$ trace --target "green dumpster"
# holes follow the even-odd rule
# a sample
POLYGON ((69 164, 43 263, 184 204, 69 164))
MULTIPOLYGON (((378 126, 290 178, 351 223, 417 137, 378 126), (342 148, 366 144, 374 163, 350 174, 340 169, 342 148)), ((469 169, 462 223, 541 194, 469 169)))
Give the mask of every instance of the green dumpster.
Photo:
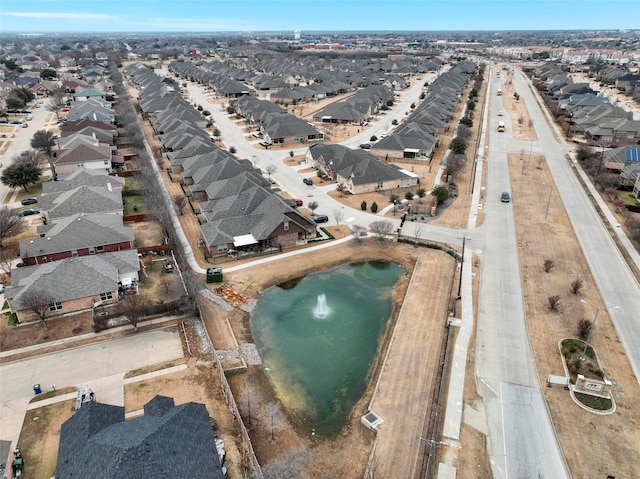
POLYGON ((208 268, 206 272, 206 275, 207 283, 218 283, 223 281, 223 279, 222 268, 218 267, 214 267, 216 268, 208 268))

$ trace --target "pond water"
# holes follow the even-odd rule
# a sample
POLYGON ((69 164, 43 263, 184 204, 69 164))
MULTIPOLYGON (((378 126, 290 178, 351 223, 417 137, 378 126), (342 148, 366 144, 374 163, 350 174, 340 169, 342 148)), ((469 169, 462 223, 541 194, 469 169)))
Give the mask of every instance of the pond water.
POLYGON ((279 285, 264 292, 250 320, 252 333, 264 363, 265 372, 282 403, 293 412, 315 433, 327 436, 339 432, 352 408, 366 388, 369 370, 376 354, 381 336, 392 311, 392 294, 394 285, 406 272, 400 265, 387 262, 367 262, 343 265, 331 271, 311 275, 279 285))

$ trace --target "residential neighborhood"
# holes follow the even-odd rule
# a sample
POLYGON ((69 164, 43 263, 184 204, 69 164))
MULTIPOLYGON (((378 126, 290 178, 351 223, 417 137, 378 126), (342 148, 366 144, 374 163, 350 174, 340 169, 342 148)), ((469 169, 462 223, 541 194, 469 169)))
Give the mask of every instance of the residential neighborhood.
POLYGON ((640 465, 631 452, 640 444, 637 431, 621 427, 640 420, 632 399, 638 391, 640 356, 636 348, 640 230, 640 53, 637 30, 368 32, 284 30, 279 32, 33 34, 0 33, 0 316, 0 468, 7 477, 99 477, 188 475, 192 477, 345 477, 584 477, 597 468, 601 477, 635 477, 640 465), (349 301, 387 300, 389 309, 379 326, 371 317, 367 331, 341 332, 352 325, 349 301), (368 272, 375 283, 396 266, 403 270, 395 284, 374 297, 354 271, 338 281, 333 272, 345 265, 368 272), (275 301, 269 314, 260 308, 276 291, 300 294, 275 301), (351 370, 364 350, 372 354, 361 377, 351 370), (314 383, 310 387, 298 378, 309 356, 314 383), (349 359, 333 363, 343 338, 348 338, 349 359), (328 383, 318 370, 335 368, 338 383, 328 383), (581 431, 589 425, 598 439, 585 446, 581 431), (326 282, 309 288, 307 280, 326 282))

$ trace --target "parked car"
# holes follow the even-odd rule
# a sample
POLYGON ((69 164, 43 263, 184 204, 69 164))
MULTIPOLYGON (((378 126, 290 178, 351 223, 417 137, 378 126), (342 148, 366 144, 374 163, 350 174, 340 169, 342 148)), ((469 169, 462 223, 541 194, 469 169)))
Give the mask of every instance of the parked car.
POLYGON ((304 178, 303 181, 304 184, 311 186, 313 185, 313 180, 310 178, 304 178))
POLYGON ((312 215, 312 220, 316 223, 324 223, 328 222, 329 219, 328 216, 324 215, 314 215, 313 217, 312 215))
POLYGON ((501 196, 501 201, 506 203, 510 202, 510 194, 507 192, 503 192, 501 196))
POLYGON ((33 115, 29 114, 26 116, 26 120, 29 121, 33 120, 33 115))
POLYGON ((4 284, 0 284, 0 294, 4 293, 4 284))
POLYGON ((38 201, 36 197, 28 197, 22 199, 21 202, 22 205, 30 205, 38 203, 38 201))
POLYGON ((11 124, 21 124, 23 123, 19 120, 14 120, 9 123, 11 124))
POLYGON ((295 203, 298 207, 303 205, 303 200, 299 199, 295 199, 295 203))
POLYGON ((364 143, 359 145, 359 147, 362 149, 370 149, 372 148, 372 144, 370 143, 364 143))
POLYGON ((22 128, 27 128, 29 126, 28 123, 23 123, 22 126, 22 128))
POLYGON ((19 212, 18 215, 23 217, 33 215, 38 214, 41 212, 37 209, 26 209, 19 212))
POLYGON ((387 133, 384 133, 380 134, 380 139, 383 139, 389 136, 387 133))

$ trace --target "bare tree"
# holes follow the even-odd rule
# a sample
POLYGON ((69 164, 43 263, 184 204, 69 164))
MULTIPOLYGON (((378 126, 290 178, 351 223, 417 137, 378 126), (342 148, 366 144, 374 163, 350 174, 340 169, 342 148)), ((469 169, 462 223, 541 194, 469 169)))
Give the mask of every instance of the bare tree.
POLYGON ((42 322, 46 331, 48 331, 48 327, 46 321, 47 316, 50 311, 50 305, 55 302, 55 300, 52 295, 42 290, 28 290, 20 296, 20 304, 26 309, 34 313, 42 322))
POLYGON ((62 89, 57 89, 52 92, 49 98, 49 100, 46 106, 46 110, 50 112, 55 113, 57 117, 59 117, 61 108, 65 107, 65 98, 66 92, 62 89))
POLYGON ((17 235, 25 231, 27 227, 27 224, 22 217, 18 216, 11 211, 8 206, 2 206, 0 209, 0 248, 2 248, 2 242, 9 238, 17 235))
POLYGON ((333 214, 336 222, 336 226, 339 230, 339 226, 342 221, 343 220, 345 215, 345 211, 343 207, 337 207, 333 209, 333 214))
POLYGON ((277 432, 282 429, 287 427, 288 423, 287 417, 283 410, 281 405, 275 402, 271 402, 267 404, 267 415, 268 413, 267 423, 269 427, 271 440, 275 440, 277 432))
POLYGON ((130 324, 134 326, 134 332, 137 332, 139 320, 147 314, 151 303, 147 296, 139 294, 134 294, 124 297, 126 298, 118 303, 117 308, 118 313, 126 317, 130 323, 130 324))
POLYGON ((12 260, 16 257, 16 253, 8 247, 0 247, 0 268, 5 274, 10 275, 11 273, 11 266, 12 260))
POLYGON ((470 128, 466 125, 460 124, 457 128, 457 135, 466 141, 468 141, 471 137, 472 133, 471 128, 470 128))
POLYGON ((296 479, 305 476, 304 472, 309 470, 309 451, 302 449, 291 451, 279 459, 271 461, 262 467, 262 472, 265 479, 296 479))
POLYGON ((14 155, 13 159, 13 163, 17 163, 20 162, 32 165, 37 168, 42 168, 49 162, 41 156, 36 149, 28 149, 25 154, 14 155))
POLYGON ((172 195, 172 199, 179 212, 180 215, 183 215, 183 210, 187 203, 187 199, 184 195, 178 194, 172 195))
POLYGON ((377 235, 380 242, 384 242, 386 237, 392 233, 394 227, 392 222, 387 220, 378 220, 373 222, 369 225, 369 229, 370 229, 377 235))
POLYGON ((356 243, 361 243, 364 236, 366 236, 367 230, 365 227, 358 225, 353 225, 352 228, 352 234, 356 243))
POLYGON ((265 170, 268 175, 269 180, 271 180, 271 175, 277 171, 278 169, 278 167, 276 165, 270 164, 266 166, 265 170))
POLYGON ((466 162, 466 156, 463 154, 457 154, 448 158, 446 162, 444 173, 446 177, 448 182, 450 177, 454 178, 457 174, 464 166, 466 162))

